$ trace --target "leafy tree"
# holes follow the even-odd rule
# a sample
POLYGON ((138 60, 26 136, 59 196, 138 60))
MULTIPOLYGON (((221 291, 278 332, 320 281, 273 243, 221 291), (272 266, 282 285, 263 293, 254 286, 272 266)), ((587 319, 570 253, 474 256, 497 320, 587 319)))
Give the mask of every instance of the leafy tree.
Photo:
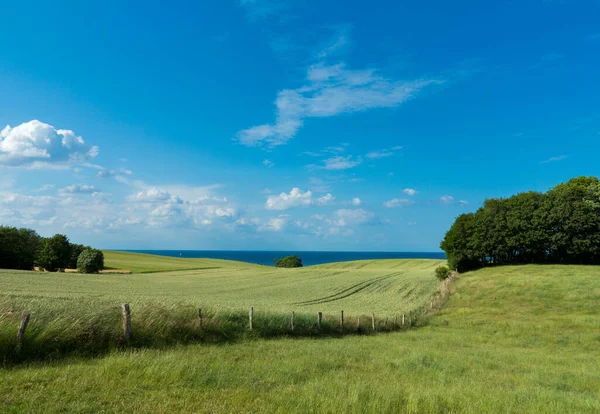
POLYGON ((67 268, 70 260, 71 252, 70 244, 68 239, 65 235, 57 234, 52 237, 41 239, 40 247, 37 260, 39 266, 45 270, 53 272, 58 270, 67 268))
POLYGON ((104 268, 104 258, 103 254, 100 250, 89 248, 84 249, 78 257, 77 265, 77 269, 82 273, 97 273, 104 268))
POLYGON ((450 273, 450 271, 448 267, 444 266, 440 266, 435 269, 435 273, 436 277, 440 280, 444 280, 449 277, 450 273))
POLYGON ((600 183, 597 177, 579 177, 558 185, 546 193, 529 192, 521 193, 506 199, 488 199, 475 214, 466 214, 459 216, 446 234, 440 246, 446 253, 450 267, 460 271, 464 271, 488 265, 497 265, 511 263, 530 263, 535 262, 600 264, 600 183))
POLYGON ((29 270, 33 269, 34 264, 38 248, 40 237, 34 230, 23 228, 0 226, 0 268, 4 268, 25 270, 29 270))
POLYGON ((301 267, 303 266, 302 261, 300 258, 295 255, 291 255, 280 259, 275 259, 275 266, 277 267, 288 268, 294 268, 301 267))
POLYGON ((70 269, 74 269, 78 268, 78 259, 81 253, 85 250, 90 248, 91 247, 79 244, 70 244, 70 249, 71 249, 69 262, 67 267, 70 269))

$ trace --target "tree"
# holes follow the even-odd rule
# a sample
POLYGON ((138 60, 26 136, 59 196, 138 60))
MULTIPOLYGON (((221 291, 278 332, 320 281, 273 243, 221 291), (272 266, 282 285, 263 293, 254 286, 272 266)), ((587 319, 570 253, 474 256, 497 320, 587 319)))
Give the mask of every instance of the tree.
POLYGON ((435 273, 436 277, 440 280, 444 280, 449 277, 450 273, 450 271, 448 267, 444 266, 440 266, 435 269, 435 273))
POLYGON ((461 272, 490 264, 497 265, 512 263, 530 263, 534 262, 600 264, 600 181, 595 177, 578 177, 562 183, 545 193, 530 192, 518 194, 506 199, 488 199, 476 213, 460 215, 446 234, 440 246, 446 253, 449 265, 461 272))
POLYGON ((68 239, 65 235, 57 234, 50 238, 43 238, 41 241, 37 261, 39 266, 45 270, 53 272, 58 270, 67 268, 69 263, 71 252, 70 244, 68 239))
POLYGON ((104 258, 103 254, 100 250, 89 248, 84 249, 78 257, 77 266, 78 272, 85 273, 97 273, 104 268, 104 258))
POLYGON ((0 226, 0 268, 4 268, 25 270, 29 270, 33 269, 34 264, 38 248, 38 244, 40 239, 39 235, 33 230, 24 228, 19 229, 14 227, 0 226))
POLYGON ((70 269, 74 269, 78 268, 78 259, 80 255, 83 251, 87 249, 91 249, 91 247, 79 244, 70 244, 70 249, 71 249, 69 262, 67 267, 70 269))
POLYGON ((300 258, 295 255, 291 255, 280 259, 275 259, 275 266, 277 267, 288 268, 294 268, 301 267, 303 266, 302 261, 300 258))

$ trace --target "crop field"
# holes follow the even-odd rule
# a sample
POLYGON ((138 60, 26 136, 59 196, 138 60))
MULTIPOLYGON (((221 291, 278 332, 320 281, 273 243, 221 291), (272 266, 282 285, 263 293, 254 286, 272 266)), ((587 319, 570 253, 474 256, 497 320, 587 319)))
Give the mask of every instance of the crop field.
POLYGON ((128 345, 137 347, 160 346, 175 343, 206 342, 230 342, 248 334, 248 310, 254 308, 254 335, 265 337, 288 335, 291 312, 296 314, 295 335, 307 335, 339 333, 339 314, 344 311, 347 331, 356 330, 356 320, 361 317, 364 328, 370 324, 371 313, 375 313, 380 330, 391 330, 393 318, 424 309, 440 287, 433 271, 442 261, 424 259, 364 261, 339 263, 292 269, 284 269, 231 261, 204 259, 175 259, 141 254, 108 252, 107 267, 139 271, 147 273, 89 275, 73 273, 54 273, 0 270, 0 358, 14 359, 14 333, 23 311, 30 312, 31 318, 23 353, 29 357, 48 358, 75 352, 94 354, 121 346, 121 303, 130 303, 134 336, 128 345), (317 312, 323 312, 323 329, 316 330, 317 312), (196 312, 202 308, 203 324, 201 330, 196 312), (185 269, 153 272, 157 269, 179 269, 185 269))
POLYGON ((600 413, 600 268, 589 266, 550 266, 528 265, 488 268, 464 274, 452 286, 452 293, 445 307, 424 326, 412 330, 375 335, 326 338, 280 338, 271 340, 251 339, 233 343, 180 345, 157 349, 117 350, 98 358, 75 357, 49 362, 24 363, 0 369, 0 411, 5 412, 252 412, 311 412, 434 413, 463 412, 600 413))

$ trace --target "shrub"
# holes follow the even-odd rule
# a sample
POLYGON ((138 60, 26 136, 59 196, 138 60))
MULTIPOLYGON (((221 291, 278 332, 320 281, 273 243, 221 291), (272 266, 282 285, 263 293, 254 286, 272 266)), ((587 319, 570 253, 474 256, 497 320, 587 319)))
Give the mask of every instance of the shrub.
POLYGON ((99 250, 88 248, 83 250, 79 256, 77 262, 77 268, 79 272, 84 273, 97 273, 104 268, 104 258, 103 253, 99 250))
POLYGON ((38 265, 48 271, 54 272, 60 269, 64 269, 68 267, 71 253, 71 247, 68 239, 65 235, 57 234, 50 238, 43 238, 40 243, 40 247, 37 260, 38 265))
POLYGON ((303 266, 302 261, 300 258, 295 255, 291 255, 280 259, 275 259, 275 266, 277 267, 288 268, 294 268, 301 267, 303 266))
POLYGON ((450 273, 449 268, 445 266, 440 266, 435 269, 435 271, 436 277, 440 280, 444 280, 449 277, 450 273))

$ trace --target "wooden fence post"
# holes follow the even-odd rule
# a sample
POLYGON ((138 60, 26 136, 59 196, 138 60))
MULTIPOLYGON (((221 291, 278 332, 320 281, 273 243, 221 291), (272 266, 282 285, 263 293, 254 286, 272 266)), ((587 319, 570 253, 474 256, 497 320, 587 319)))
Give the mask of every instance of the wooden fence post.
POLYGON ((295 313, 293 310, 291 318, 291 330, 294 331, 295 327, 295 313))
POLYGON ((249 329, 252 330, 253 328, 253 312, 254 308, 252 307, 251 306, 249 313, 249 329))
POLYGON ((402 326, 406 325, 405 324, 405 314, 402 314, 402 326))
POLYGON ((340 328, 343 333, 344 327, 344 314, 343 309, 340 314, 340 328))
POLYGON ((131 335, 131 317, 130 308, 128 303, 124 303, 123 305, 122 303, 123 325, 123 332, 125 340, 129 340, 131 335))
POLYGON ((373 312, 372 315, 372 330, 375 331, 375 317, 373 312))
POLYGON ((198 308, 197 313, 198 318, 199 320, 199 324, 201 328, 203 324, 203 322, 202 313, 200 308, 198 308))
POLYGON ((22 312, 22 318, 20 324, 17 335, 17 342, 16 353, 18 354, 21 352, 23 343, 23 338, 28 324, 30 319, 30 314, 26 312, 22 312))
POLYGON ((322 319, 322 312, 318 312, 317 317, 318 329, 321 329, 322 319))

